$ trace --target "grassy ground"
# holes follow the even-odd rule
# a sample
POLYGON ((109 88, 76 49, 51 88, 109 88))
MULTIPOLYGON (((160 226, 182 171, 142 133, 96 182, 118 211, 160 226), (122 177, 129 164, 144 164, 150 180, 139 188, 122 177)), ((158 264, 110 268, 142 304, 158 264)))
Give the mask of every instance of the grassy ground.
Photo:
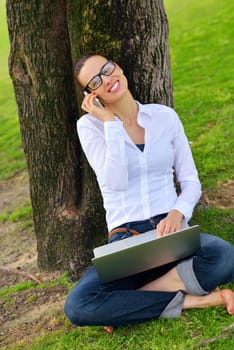
POLYGON ((166 0, 170 24, 171 59, 174 85, 175 106, 181 117, 189 137, 194 142, 193 151, 197 164, 203 187, 215 187, 218 181, 224 181, 233 177, 234 157, 230 157, 234 147, 234 83, 233 79, 234 71, 233 59, 234 45, 233 39, 234 29, 232 24, 234 5, 231 0, 223 2, 218 0, 192 1, 186 1, 180 0, 175 3, 173 0, 166 0))
MULTIPOLYGON (((233 1, 209 0, 198 1, 176 0, 165 0, 170 27, 171 59, 174 87, 175 108, 181 117, 187 134, 192 143, 192 149, 204 190, 213 199, 221 187, 228 181, 233 184, 234 159, 233 155, 234 137, 234 110, 233 95, 234 85, 233 80, 234 70, 233 59, 234 45, 233 40, 234 32, 233 21, 234 5, 233 1)), ((178 350, 201 349, 230 350, 234 348, 233 328, 226 328, 234 322, 234 317, 228 316, 223 308, 201 310, 193 310, 184 313, 182 317, 176 320, 158 320, 135 326, 118 328, 110 337, 98 327, 73 328, 61 313, 53 318, 54 328, 50 320, 50 329, 39 330, 37 334, 18 344, 15 338, 5 349, 52 350, 77 349, 150 350, 163 350, 174 349, 178 350)), ((1 72, 0 77, 1 94, 0 99, 0 180, 10 179, 13 175, 26 167, 20 140, 17 113, 11 84, 7 71, 7 57, 9 49, 6 27, 1 24, 0 61, 1 72)), ((195 212, 193 220, 201 224, 204 231, 210 231, 234 243, 233 232, 234 212, 233 205, 222 207, 217 199, 214 206, 206 202, 199 206, 195 212)), ((28 302, 33 302, 37 290, 46 286, 37 286, 32 282, 15 285, 13 290, 2 288, 0 294, 4 305, 11 306, 16 292, 31 290, 32 294, 28 302)), ((21 206, 0 216, 0 223, 16 221, 27 224, 31 216, 31 209, 27 202, 21 206)), ((65 275, 54 282, 59 286, 71 287, 65 275)), ((228 186, 225 195, 230 203, 233 193, 228 186)), ((1 19, 5 18, 2 0, 0 10, 1 19)), ((234 284, 229 285, 234 289, 234 284)))
POLYGON ((19 124, 17 116, 17 110, 13 92, 12 84, 8 72, 8 63, 7 61, 9 53, 9 43, 5 17, 5 1, 1 0, 0 5, 0 17, 1 21, 0 32, 0 86, 1 90, 0 97, 0 118, 1 122, 0 131, 0 180, 6 179, 16 172, 26 168, 19 134, 19 124))

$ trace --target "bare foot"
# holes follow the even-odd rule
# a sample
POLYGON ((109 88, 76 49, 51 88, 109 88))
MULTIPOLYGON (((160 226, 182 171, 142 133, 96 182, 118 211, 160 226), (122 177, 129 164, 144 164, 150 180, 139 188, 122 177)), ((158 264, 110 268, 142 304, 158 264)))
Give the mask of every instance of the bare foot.
POLYGON ((226 308, 229 314, 234 315, 234 292, 233 292, 229 289, 225 289, 221 291, 221 297, 224 301, 226 306, 226 308))
POLYGON ((105 326, 103 327, 106 332, 110 334, 112 334, 114 330, 114 327, 112 326, 105 326))

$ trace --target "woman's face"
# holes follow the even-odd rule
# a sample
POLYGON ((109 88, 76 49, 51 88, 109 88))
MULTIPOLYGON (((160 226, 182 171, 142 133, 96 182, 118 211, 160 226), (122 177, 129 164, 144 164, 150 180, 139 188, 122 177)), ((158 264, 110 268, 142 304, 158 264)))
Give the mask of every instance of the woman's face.
POLYGON ((113 71, 109 76, 101 74, 102 68, 105 73, 105 68, 103 68, 108 61, 107 59, 101 56, 96 55, 91 57, 86 61, 81 69, 79 74, 77 78, 84 88, 90 82, 92 78, 99 74, 101 75, 102 84, 98 88, 94 90, 90 90, 89 92, 95 92, 105 104, 110 104, 118 101, 126 92, 128 88, 127 80, 119 66, 116 64, 114 64, 113 71))

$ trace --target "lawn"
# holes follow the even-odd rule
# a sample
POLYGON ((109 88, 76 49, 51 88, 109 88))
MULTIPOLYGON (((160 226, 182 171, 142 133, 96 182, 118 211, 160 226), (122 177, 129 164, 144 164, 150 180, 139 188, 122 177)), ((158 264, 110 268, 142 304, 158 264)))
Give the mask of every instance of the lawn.
MULTIPOLYGON (((164 0, 169 21, 170 35, 171 64, 174 89, 174 106, 182 120, 189 139, 204 191, 215 194, 218 187, 227 182, 233 180, 234 160, 233 154, 234 144, 234 66, 233 62, 234 42, 234 28, 233 24, 234 14, 234 2, 230 0, 223 1, 217 0, 190 1, 186 0, 164 0)), ((134 326, 117 328, 111 336, 106 334, 100 327, 71 327, 68 321, 63 317, 59 319, 60 327, 55 331, 48 331, 46 335, 40 335, 27 343, 13 345, 5 348, 9 350, 42 350, 46 349, 55 350, 70 350, 74 349, 85 350, 139 350, 186 350, 199 349, 230 350, 234 349, 233 328, 226 328, 234 322, 234 316, 228 316, 224 309, 218 308, 201 310, 193 310, 185 312, 182 317, 176 320, 163 319, 134 326)), ((16 105, 7 66, 7 57, 9 53, 9 47, 6 24, 0 26, 0 63, 1 67, 0 84, 1 93, 0 98, 0 180, 4 181, 12 177, 16 173, 26 168, 20 137, 16 105)), ((234 244, 234 208, 224 209, 210 205, 201 205, 195 210, 193 222, 199 223, 204 231, 212 232, 228 240, 234 244)), ((25 209, 19 208, 13 213, 9 213, 9 217, 2 216, 0 222, 15 220, 16 216, 18 220, 28 220, 28 216, 31 212, 27 204, 25 209)), ((5 23, 4 1, 1 1, 0 8, 1 23, 5 23)), ((10 301, 12 290, 0 292, 10 301)), ((30 283, 23 288, 32 288, 30 283)))
POLYGON ((178 1, 166 0, 165 2, 168 13, 170 28, 171 63, 173 78, 175 107, 181 117, 189 139, 193 142, 192 146, 194 155, 199 172, 203 187, 215 187, 219 181, 223 182, 233 177, 234 157, 229 156, 233 153, 234 145, 234 70, 233 59, 234 45, 233 38, 234 34, 233 17, 234 3, 230 0, 223 2, 218 0, 192 1, 178 1))
POLYGON ((9 76, 8 69, 9 42, 5 16, 5 7, 4 5, 5 1, 1 0, 0 9, 0 17, 1 21, 0 32, 0 71, 0 121, 1 119, 0 128, 0 180, 7 179, 17 172, 18 172, 26 168, 20 137, 19 124, 17 113, 17 109, 12 84, 9 76))

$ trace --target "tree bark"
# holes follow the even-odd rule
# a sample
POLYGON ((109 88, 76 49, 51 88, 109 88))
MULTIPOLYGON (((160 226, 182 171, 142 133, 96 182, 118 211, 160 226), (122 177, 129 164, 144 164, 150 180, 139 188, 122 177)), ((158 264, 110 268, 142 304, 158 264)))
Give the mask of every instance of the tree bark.
POLYGON ((68 0, 68 17, 73 63, 75 63, 80 56, 88 52, 98 52, 115 60, 120 64, 129 80, 129 87, 134 97, 143 103, 158 103, 173 106, 172 82, 170 68, 170 62, 168 36, 168 23, 166 14, 162 0, 112 0, 108 1, 88 0, 79 1, 79 9, 76 0, 68 0))
POLYGON ((11 51, 9 63, 11 76, 13 81, 18 107, 23 145, 28 167, 30 182, 30 188, 38 253, 38 264, 41 269, 50 270, 61 268, 71 271, 75 278, 90 262, 92 247, 98 243, 105 232, 105 222, 100 197, 93 174, 86 163, 82 161, 82 155, 78 142, 75 123, 77 115, 77 110, 72 71, 72 65, 66 15, 66 1, 15 1, 9 0, 7 4, 11 51))
POLYGON ((57 0, 26 1, 7 0, 7 11, 11 48, 9 63, 9 68, 13 83, 17 102, 23 145, 28 167, 35 229, 37 240, 39 267, 44 270, 64 269, 70 272, 73 278, 77 278, 90 263, 93 247, 102 244, 106 235, 105 215, 100 194, 94 174, 84 157, 79 144, 76 131, 76 120, 81 113, 79 108, 81 96, 77 93, 73 79, 72 66, 81 54, 96 51, 114 59, 120 63, 129 79, 133 95, 142 102, 155 102, 172 105, 172 92, 169 62, 169 51, 167 41, 168 30, 165 12, 161 1, 141 1, 57 0))
POLYGON ((135 98, 143 103, 155 103, 164 104, 169 106, 173 106, 172 84, 170 68, 170 62, 168 38, 168 22, 162 0, 155 1, 151 0, 141 1, 143 0, 121 0, 117 1, 111 1, 115 12, 114 17, 121 40, 120 62, 122 67, 127 75, 129 80, 129 87, 135 98))

